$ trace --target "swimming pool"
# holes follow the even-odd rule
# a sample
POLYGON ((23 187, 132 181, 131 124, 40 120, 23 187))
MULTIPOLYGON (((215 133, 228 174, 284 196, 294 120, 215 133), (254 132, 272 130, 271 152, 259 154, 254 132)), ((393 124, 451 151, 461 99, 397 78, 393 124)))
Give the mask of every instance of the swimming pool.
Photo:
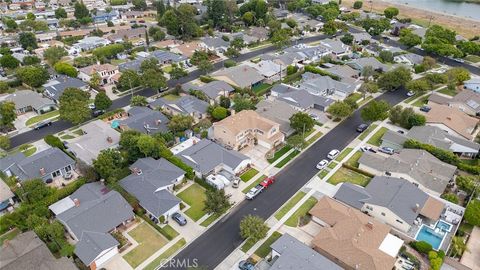
POLYGON ((433 249, 438 250, 440 247, 446 234, 445 232, 435 232, 435 230, 424 224, 423 224, 417 234, 415 238, 418 241, 423 241, 427 242, 432 245, 433 249))
POLYGON ((451 232, 452 226, 453 228, 453 225, 448 223, 441 220, 439 220, 436 225, 435 227, 440 229, 445 232, 451 232))

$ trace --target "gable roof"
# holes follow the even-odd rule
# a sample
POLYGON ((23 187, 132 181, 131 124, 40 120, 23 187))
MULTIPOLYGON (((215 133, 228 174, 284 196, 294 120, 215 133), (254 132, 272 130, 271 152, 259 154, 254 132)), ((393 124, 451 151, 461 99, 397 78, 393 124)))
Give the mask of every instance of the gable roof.
POLYGON ((216 49, 219 48, 225 48, 229 47, 230 43, 226 41, 219 37, 205 37, 201 39, 204 44, 208 47, 212 47, 216 49))
POLYGON ((367 152, 363 153, 358 162, 374 169, 384 172, 401 173, 406 174, 425 187, 438 193, 443 193, 447 185, 454 175, 457 168, 454 166, 441 161, 426 151, 415 149, 403 149, 399 154, 395 154, 391 156, 385 157, 378 154, 367 152))
POLYGON ((185 174, 185 171, 184 171, 167 160, 163 158, 156 160, 150 157, 138 159, 136 162, 129 166, 133 173, 125 178, 124 179, 130 178, 134 181, 138 182, 142 180, 151 183, 156 190, 160 188, 164 188, 173 184, 176 179, 185 174), (139 170, 142 172, 140 173, 134 173, 139 170))
POLYGON ((251 110, 243 110, 224 119, 213 124, 213 128, 221 127, 235 134, 242 132, 248 129, 257 129, 261 130, 266 133, 276 126, 278 123, 263 117, 255 111, 251 110))
POLYGON ((414 139, 423 143, 427 143, 446 150, 454 151, 453 146, 455 144, 461 145, 475 150, 478 152, 480 149, 480 144, 474 142, 460 137, 451 135, 439 128, 434 126, 415 126, 410 129, 406 136, 410 138, 414 139))
POLYGON ((82 68, 79 69, 79 71, 88 75, 92 75, 97 72, 108 71, 106 72, 117 70, 118 68, 118 67, 108 63, 106 64, 96 64, 92 65, 82 68))
POLYGON ((112 191, 102 184, 98 182, 85 184, 68 197, 75 202, 77 199, 80 205, 74 206, 57 215, 57 219, 67 226, 72 234, 79 240, 83 232, 87 231, 94 232, 105 233, 115 228, 119 225, 133 217, 133 209, 123 197, 116 191, 112 191))
POLYGON ((256 106, 256 112, 264 117, 273 121, 280 124, 280 129, 284 134, 289 135, 293 133, 294 129, 290 125, 290 117, 297 112, 295 109, 286 102, 278 99, 272 100, 274 101, 268 100, 261 100, 256 106))
POLYGON ((252 86, 252 85, 262 81, 264 78, 258 71, 247 65, 244 64, 228 68, 225 68, 211 75, 218 78, 225 77, 233 84, 239 87, 243 88, 252 86))
POLYGON ((43 86, 45 89, 45 94, 49 97, 55 100, 59 100, 60 97, 63 93, 66 88, 71 88, 69 87, 78 88, 83 88, 87 86, 88 84, 79 79, 70 77, 65 75, 57 75, 57 77, 56 78, 49 81, 45 84, 43 86))
POLYGON ((326 39, 325 39, 320 42, 320 46, 322 46, 335 53, 336 54, 341 54, 346 52, 349 48, 349 46, 344 44, 344 43, 337 39, 332 39, 328 38, 326 39))
POLYGON ((15 103, 15 107, 17 110, 23 108, 30 106, 35 110, 39 110, 47 106, 55 106, 55 103, 49 99, 44 97, 38 93, 30 90, 21 90, 7 96, 5 100, 10 101, 15 103))
POLYGON ((317 95, 315 95, 305 90, 298 90, 296 91, 291 91, 284 94, 279 97, 279 99, 294 106, 299 108, 306 109, 311 108, 315 106, 319 106, 323 108, 326 108, 335 101, 332 99, 317 95))
POLYGON ((28 231, 18 235, 11 240, 7 240, 0 248, 0 268, 3 270, 27 270, 31 269, 40 270, 77 270, 77 267, 70 260, 64 257, 57 259, 52 255, 47 247, 39 237, 32 231, 28 231))
POLYGON ((193 96, 189 95, 185 95, 175 100, 168 100, 164 98, 160 98, 153 101, 149 105, 153 107, 160 107, 167 106, 172 109, 180 113, 186 114, 197 113, 202 114, 206 113, 209 105, 208 103, 193 96))
POLYGON ((347 65, 336 65, 334 66, 326 69, 326 71, 341 78, 341 81, 345 83, 349 83, 349 84, 357 82, 360 75, 360 72, 354 69, 347 65))
POLYGON ((349 65, 356 69, 361 70, 365 67, 367 66, 371 66, 374 70, 380 69, 384 71, 388 71, 389 67, 379 61, 374 57, 364 57, 366 58, 361 58, 355 59, 346 64, 348 64, 349 65))
POLYGON ((120 243, 108 233, 91 232, 87 231, 83 232, 79 242, 75 246, 75 253, 85 265, 90 265, 96 258, 99 254, 107 249, 117 246, 120 243))
POLYGON ((217 144, 207 139, 204 139, 197 142, 190 147, 176 154, 176 156, 182 159, 187 165, 204 174, 211 172, 216 167, 222 164, 234 169, 244 161, 249 159, 248 157, 234 150, 228 150, 217 144))
POLYGON ((207 95, 210 99, 215 99, 223 92, 225 92, 230 93, 234 91, 233 87, 227 83, 223 81, 219 81, 215 80, 201 86, 198 86, 191 83, 187 83, 183 85, 182 84, 182 88, 187 91, 192 90, 196 90, 201 91, 207 95))
POLYGON ((345 93, 346 95, 350 94, 354 92, 356 87, 354 85, 345 83, 343 82, 337 81, 328 76, 317 76, 310 74, 303 74, 301 78, 308 78, 303 80, 303 81, 299 86, 299 88, 307 91, 315 95, 321 95, 325 92, 328 94, 333 94, 333 91, 337 91, 345 93))
POLYGON ((285 233, 269 247, 281 255, 274 261, 270 269, 303 270, 339 270, 344 269, 327 258, 312 249, 287 233, 285 233))
POLYGON ((169 130, 168 127, 169 120, 164 114, 159 111, 151 109, 147 107, 133 106, 128 112, 129 117, 126 119, 120 121, 120 125, 126 125, 129 129, 136 130, 143 133, 149 134, 153 134, 161 132, 165 132, 169 130))
POLYGON ((451 107, 444 105, 440 105, 434 103, 430 105, 431 109, 426 115, 427 123, 437 123, 442 124, 446 126, 454 131, 458 134, 469 140, 474 139, 471 133, 475 127, 479 122, 479 120, 475 118, 469 116, 463 112, 451 107))

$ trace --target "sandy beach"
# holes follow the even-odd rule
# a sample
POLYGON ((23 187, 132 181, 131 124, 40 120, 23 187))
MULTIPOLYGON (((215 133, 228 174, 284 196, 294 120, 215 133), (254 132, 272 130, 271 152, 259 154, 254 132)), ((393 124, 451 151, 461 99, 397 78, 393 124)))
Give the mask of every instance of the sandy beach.
MULTIPOLYGON (((414 23, 427 27, 431 19, 431 24, 438 24, 456 31, 459 34, 465 37, 470 38, 476 35, 480 35, 480 22, 458 16, 451 15, 414 8, 409 6, 380 0, 365 0, 362 9, 369 12, 371 10, 375 12, 382 13, 385 8, 392 6, 394 6, 398 8, 400 12, 399 17, 404 18, 406 17, 411 18, 414 23)), ((342 0, 342 6, 352 8, 353 4, 356 0, 342 0)))

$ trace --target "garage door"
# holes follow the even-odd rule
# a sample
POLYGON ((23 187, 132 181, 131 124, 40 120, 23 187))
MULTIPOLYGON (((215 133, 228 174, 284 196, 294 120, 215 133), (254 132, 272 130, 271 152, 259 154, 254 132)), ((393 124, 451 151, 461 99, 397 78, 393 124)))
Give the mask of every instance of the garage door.
POLYGON ((266 147, 268 149, 272 148, 271 147, 270 143, 260 140, 258 140, 258 144, 261 146, 266 147))
POLYGON ((118 249, 117 247, 113 247, 113 248, 104 254, 100 256, 95 260, 95 265, 96 263, 97 268, 117 254, 118 254, 118 249))

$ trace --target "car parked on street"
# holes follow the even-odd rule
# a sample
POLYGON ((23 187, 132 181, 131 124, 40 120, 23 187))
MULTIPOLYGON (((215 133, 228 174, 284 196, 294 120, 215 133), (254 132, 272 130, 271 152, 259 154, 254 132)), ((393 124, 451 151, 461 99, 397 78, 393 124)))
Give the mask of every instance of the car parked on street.
POLYGON ((394 153, 394 149, 393 149, 389 147, 381 147, 380 146, 379 151, 386 154, 393 155, 394 153))
POLYGON ((406 95, 409 97, 411 97, 415 95, 415 92, 411 91, 409 91, 409 93, 408 91, 406 95))
POLYGON ((266 178, 259 184, 261 185, 265 188, 269 187, 271 185, 275 182, 275 177, 273 176, 271 176, 266 178))
POLYGON ((420 111, 427 112, 428 113, 431 109, 431 107, 424 105, 426 106, 422 106, 420 109, 420 111))
POLYGON ((340 151, 336 149, 331 150, 328 154, 327 157, 332 160, 334 159, 339 155, 340 151))
POLYGON ((185 217, 180 214, 181 213, 175 212, 177 213, 172 214, 172 216, 171 216, 173 220, 177 222, 180 226, 183 226, 187 224, 187 221, 185 217))
POLYGON ((52 125, 52 121, 48 120, 47 121, 43 121, 36 124, 34 127, 35 130, 38 130, 45 127, 52 125))
POLYGON ((264 188, 265 187, 260 184, 257 185, 249 190, 249 191, 246 195, 246 199, 251 200, 252 200, 262 192, 264 188))
POLYGON ((328 165, 329 161, 325 159, 321 160, 316 166, 316 168, 319 170, 325 169, 324 168, 328 165))
POLYGON ((356 129, 356 131, 361 133, 361 132, 365 131, 368 127, 370 125, 366 124, 360 124, 356 129))

